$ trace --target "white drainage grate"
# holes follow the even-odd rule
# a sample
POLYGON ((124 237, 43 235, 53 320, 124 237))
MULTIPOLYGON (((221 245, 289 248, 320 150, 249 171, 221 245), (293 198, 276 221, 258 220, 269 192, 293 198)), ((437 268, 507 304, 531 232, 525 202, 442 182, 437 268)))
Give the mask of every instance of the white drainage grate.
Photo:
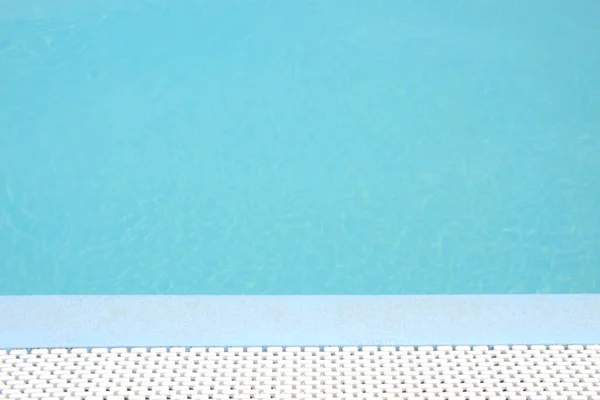
POLYGON ((0 350, 0 399, 128 399, 207 399, 426 399, 497 399, 600 400, 600 346, 481 346, 393 347, 337 347, 199 348, 119 348, 0 350))

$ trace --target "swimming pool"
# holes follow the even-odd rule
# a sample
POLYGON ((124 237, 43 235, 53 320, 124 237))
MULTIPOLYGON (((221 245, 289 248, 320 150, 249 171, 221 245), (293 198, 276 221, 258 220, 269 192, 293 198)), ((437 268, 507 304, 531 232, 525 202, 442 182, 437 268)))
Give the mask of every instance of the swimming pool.
POLYGON ((3 3, 0 49, 0 125, 3 133, 0 151, 0 197, 2 270, 12 278, 0 282, 0 294, 386 294, 595 293, 599 292, 600 238, 600 157, 598 106, 600 56, 593 50, 599 38, 593 1, 547 8, 513 2, 484 5, 465 3, 440 6, 383 3, 377 6, 326 4, 244 4, 141 2, 79 5, 77 1, 3 3))
POLYGON ((485 350, 479 346, 540 344, 543 348, 515 348, 517 360, 574 353, 589 360, 600 355, 597 318, 600 289, 600 59, 599 7, 591 0, 574 4, 538 2, 347 2, 212 2, 145 0, 124 2, 59 0, 0 1, 0 296, 0 355, 16 372, 29 357, 91 357, 122 346, 128 364, 154 346, 177 347, 177 357, 192 357, 192 346, 209 346, 225 361, 227 347, 259 346, 241 358, 268 360, 279 346, 300 346, 293 357, 397 357, 431 357, 492 357, 509 354, 510 347, 485 350), (116 297, 112 295, 231 295, 235 297, 116 297), (323 297, 240 297, 236 295, 327 295, 323 297), (367 295, 359 298, 328 295, 367 295))

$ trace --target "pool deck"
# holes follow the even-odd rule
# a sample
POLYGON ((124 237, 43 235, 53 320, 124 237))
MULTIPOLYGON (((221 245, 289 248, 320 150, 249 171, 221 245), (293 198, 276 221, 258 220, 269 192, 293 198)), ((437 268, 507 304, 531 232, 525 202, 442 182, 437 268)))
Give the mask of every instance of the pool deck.
POLYGON ((430 295, 426 296, 6 296, 0 297, 0 349, 39 348, 195 346, 344 346, 391 345, 395 346, 446 345, 467 345, 600 344, 600 295, 430 295))

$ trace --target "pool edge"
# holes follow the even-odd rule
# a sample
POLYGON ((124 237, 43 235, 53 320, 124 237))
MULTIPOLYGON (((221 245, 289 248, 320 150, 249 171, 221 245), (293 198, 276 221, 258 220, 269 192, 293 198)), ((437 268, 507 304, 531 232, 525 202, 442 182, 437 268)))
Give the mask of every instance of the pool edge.
POLYGON ((600 344, 600 294, 580 295, 466 295, 384 296, 0 296, 0 348, 113 347, 200 346, 243 346, 411 345, 584 344, 600 344))

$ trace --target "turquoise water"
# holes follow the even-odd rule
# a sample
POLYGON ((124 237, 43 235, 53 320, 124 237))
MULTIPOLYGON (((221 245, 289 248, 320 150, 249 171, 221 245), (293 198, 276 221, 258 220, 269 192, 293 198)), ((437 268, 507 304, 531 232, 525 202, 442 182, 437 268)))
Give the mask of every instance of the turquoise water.
POLYGON ((100 294, 169 293, 267 294, 548 293, 600 293, 600 23, 600 3, 594 0, 573 2, 521 1, 335 1, 325 2, 161 1, 0 0, 0 294, 100 294))

